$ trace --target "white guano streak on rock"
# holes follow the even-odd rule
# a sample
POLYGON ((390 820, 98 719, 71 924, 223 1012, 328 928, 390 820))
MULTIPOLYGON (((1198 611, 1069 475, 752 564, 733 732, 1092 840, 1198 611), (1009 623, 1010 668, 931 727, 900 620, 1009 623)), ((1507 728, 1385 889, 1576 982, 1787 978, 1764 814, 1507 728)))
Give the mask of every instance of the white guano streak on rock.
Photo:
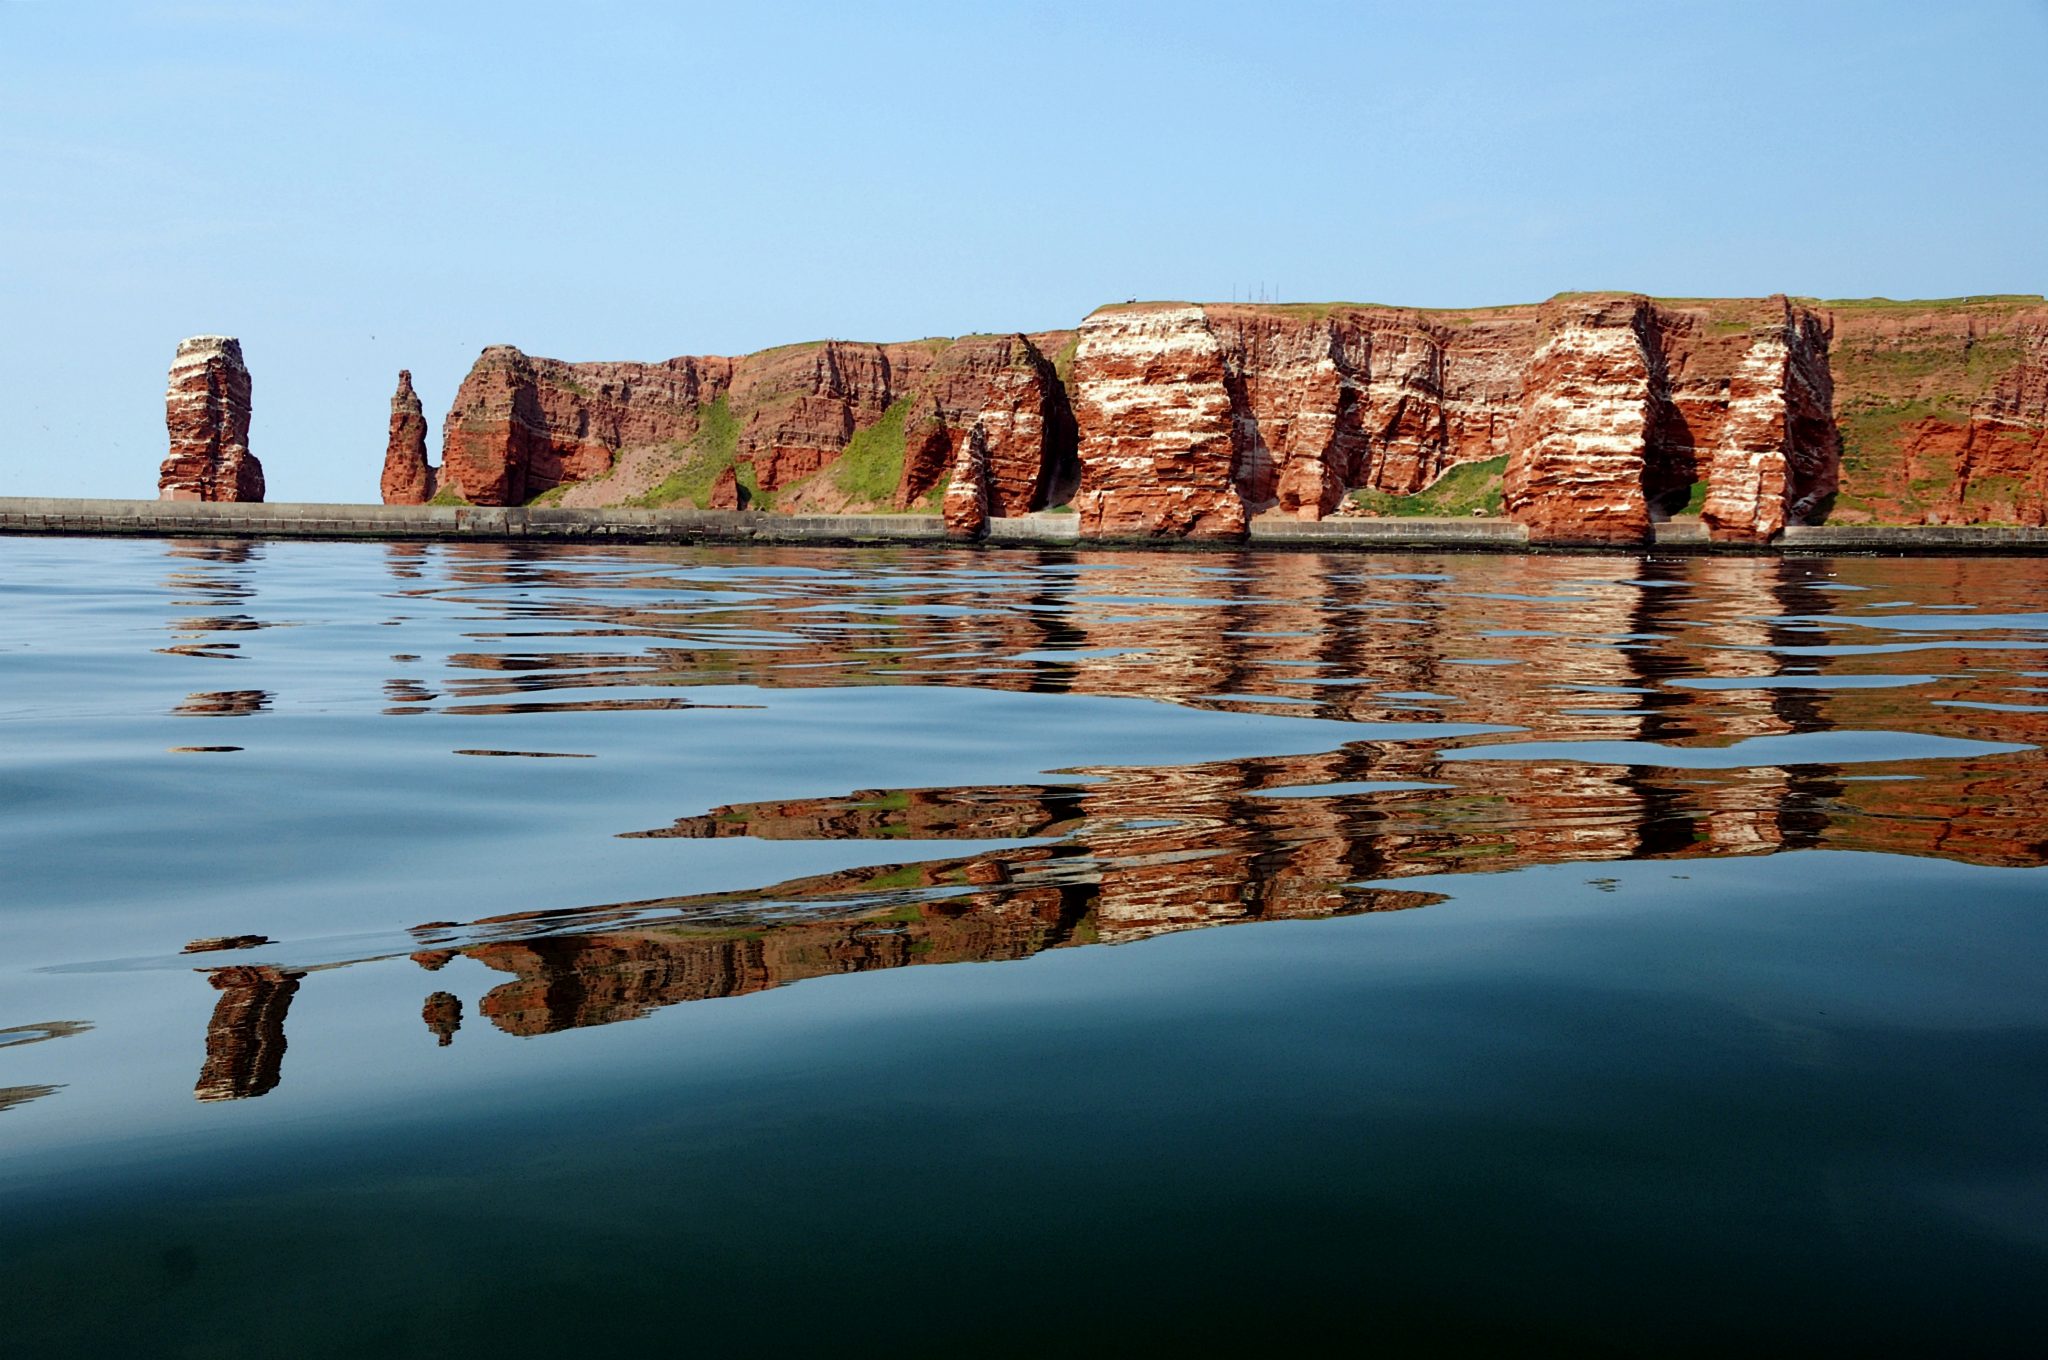
POLYGON ((1790 349, 1783 332, 1774 331, 1754 338, 1731 379, 1727 417, 1710 458, 1707 476, 1709 491, 1701 516, 1712 525, 1767 537, 1783 527, 1787 466, 1786 387, 1790 362, 1790 349))

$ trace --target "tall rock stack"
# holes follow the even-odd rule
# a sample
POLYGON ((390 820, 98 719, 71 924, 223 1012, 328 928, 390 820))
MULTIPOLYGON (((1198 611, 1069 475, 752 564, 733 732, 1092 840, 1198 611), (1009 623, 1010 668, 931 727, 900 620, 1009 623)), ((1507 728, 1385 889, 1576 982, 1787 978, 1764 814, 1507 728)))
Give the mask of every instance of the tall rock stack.
POLYGON ((992 461, 989 441, 983 423, 977 422, 968 433, 955 460, 943 499, 943 520, 948 538, 966 541, 979 540, 987 535, 992 501, 992 461))
POLYGON ((262 467, 247 447, 251 408, 251 382, 238 339, 220 336, 199 336, 180 341, 171 367, 166 395, 166 418, 170 450, 159 471, 160 499, 238 502, 261 502, 265 491, 262 467))
POLYGON ((1243 538, 1250 517, 1236 482, 1235 424, 1223 350, 1200 307, 1179 306, 1155 308, 1111 308, 1092 314, 1081 326, 1070 380, 1081 453, 1081 480, 1075 503, 1083 536, 1243 538))
POLYGON ((1628 296, 1563 300, 1544 306, 1543 338, 1528 367, 1519 417, 1513 431, 1504 488, 1505 507, 1539 541, 1638 543, 1647 537, 1650 518, 1643 473, 1659 405, 1668 403, 1662 357, 1650 335, 1651 309, 1646 298, 1628 296))
POLYGON ((1766 543, 1790 522, 1799 522, 1839 485, 1839 448, 1833 420, 1833 386, 1827 359, 1826 327, 1814 313, 1779 300, 1783 313, 1752 332, 1747 349, 1727 381, 1726 415, 1703 470, 1709 488, 1701 515, 1713 538, 1766 543))
POLYGON ((392 398, 388 442, 381 482, 382 501, 388 505, 417 505, 427 503, 435 494, 435 471, 427 462, 427 424, 422 405, 412 386, 409 370, 400 370, 397 391, 392 398))

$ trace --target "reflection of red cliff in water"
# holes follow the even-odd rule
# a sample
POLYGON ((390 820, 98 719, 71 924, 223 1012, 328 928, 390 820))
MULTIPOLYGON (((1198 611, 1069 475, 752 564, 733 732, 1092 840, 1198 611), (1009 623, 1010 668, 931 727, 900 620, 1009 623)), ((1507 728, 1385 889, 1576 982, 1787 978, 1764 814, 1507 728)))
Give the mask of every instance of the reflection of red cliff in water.
MULTIPOLYGON (((517 978, 488 992, 481 1009, 502 1030, 524 1036, 633 1019, 665 1005, 758 992, 805 979, 914 965, 1017 960, 1053 948, 1112 941, 1089 887, 1035 881, 894 904, 872 900, 898 877, 938 877, 938 886, 969 890, 968 876, 997 869, 993 864, 947 862, 943 866, 873 872, 868 902, 822 904, 801 916, 713 925, 668 924, 473 946, 462 953, 517 978)), ((1437 898, 1418 893, 1354 892, 1330 898, 1330 915, 1424 905, 1437 898)), ((1219 908, 1198 924, 1217 925, 1262 919, 1245 908, 1227 913, 1219 908)), ((1041 876, 1020 865, 1030 881, 1041 876)))
MULTIPOLYGON (((2032 578, 1941 561, 1494 557, 1005 555, 956 571, 925 554, 871 554, 821 573, 816 553, 708 553, 703 574, 660 549, 532 555, 510 545, 446 544, 429 562, 394 555, 394 574, 423 596, 447 586, 489 621, 431 686, 409 678, 390 691, 411 712, 520 714, 693 708, 696 686, 759 686, 768 715, 700 715, 706 722, 771 723, 777 690, 891 683, 1146 699, 1208 710, 1349 720, 1320 754, 1076 770, 1038 782, 858 790, 703 809, 630 837, 889 842, 895 862, 726 892, 439 923, 392 947, 432 969, 469 958, 505 976, 479 1003, 494 1027, 522 1035, 629 1019, 666 1004, 744 994, 815 977, 930 963, 1019 959, 1050 949, 1226 924, 1343 915, 1435 901, 1386 886, 1405 878, 1550 865, 1851 849, 2029 868, 2048 863, 2048 705, 2013 692, 2047 688, 1989 650, 2031 625, 1989 626, 1989 615, 2039 609, 2032 578), (1945 734, 2038 749, 1887 765, 1778 764, 1696 769, 1659 766, 1660 752, 1853 731, 1945 734), (1895 597, 1973 602, 1975 629, 1895 628, 1895 597), (1570 743, 1627 743, 1641 765, 1588 764, 1570 743), (1560 743, 1513 759, 1471 759, 1492 741, 1560 743), (1469 720, 1525 730, 1477 735, 1444 724, 1469 720), (1900 641, 1932 649, 1899 656, 1858 644, 1900 641), (946 854, 989 839, 1026 842, 986 853, 946 854)), ((204 1088, 255 1095, 275 1084, 284 1006, 298 975, 270 967, 222 989, 204 1088)), ((430 996, 420 1018, 441 1042, 456 1033, 462 1005, 451 990, 430 996)))
POLYGON ((278 1086, 286 1044, 284 1021, 304 973, 265 966, 241 966, 211 970, 208 982, 221 993, 207 1029, 205 1061, 194 1092, 200 1101, 222 1101, 260 1096, 278 1086))

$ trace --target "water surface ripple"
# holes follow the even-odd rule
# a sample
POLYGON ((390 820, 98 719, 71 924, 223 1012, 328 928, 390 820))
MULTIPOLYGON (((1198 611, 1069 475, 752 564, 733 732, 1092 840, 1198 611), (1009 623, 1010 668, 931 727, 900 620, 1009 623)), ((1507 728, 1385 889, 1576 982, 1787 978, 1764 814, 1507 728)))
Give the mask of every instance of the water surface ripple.
POLYGON ((413 1354, 674 1340, 759 1345, 883 1351, 1382 1340, 1419 1352, 1502 1344, 1632 1353, 1930 1345, 2019 1354, 2040 1332, 2048 1254, 2048 685, 2048 571, 2033 561, 621 548, 1 539, 0 1241, 10 1261, 0 1331, 39 1354, 413 1354), (1090 1281, 1012 1301, 1018 1271, 1092 1266, 1090 1281), (915 1325, 873 1308, 885 1264, 916 1288, 915 1325))

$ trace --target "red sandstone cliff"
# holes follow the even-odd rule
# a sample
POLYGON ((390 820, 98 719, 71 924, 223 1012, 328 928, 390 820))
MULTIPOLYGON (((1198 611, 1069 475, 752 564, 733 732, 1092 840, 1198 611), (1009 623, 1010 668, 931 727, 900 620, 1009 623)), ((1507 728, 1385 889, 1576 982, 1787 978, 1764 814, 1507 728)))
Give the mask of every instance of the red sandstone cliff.
POLYGON ((1831 517, 1838 522, 2043 524, 2048 511, 2048 308, 2040 297, 1994 296, 1935 302, 1895 302, 1877 299, 1826 304, 1835 332, 1830 358, 1843 451, 1842 481, 1831 517))
POLYGON ((1781 298, 1675 305, 1635 295, 1557 298, 1540 309, 1542 340, 1529 364, 1504 482, 1504 504, 1537 541, 1641 542, 1652 519, 1685 505, 1695 485, 1704 489, 1703 520, 1716 538, 1762 541, 1809 513, 1835 488, 1838 446, 1832 424, 1827 325, 1815 312, 1781 298))
POLYGON ((1241 538, 1253 515, 1363 513, 1356 495, 1415 511, 1446 472, 1466 467, 1476 513, 1492 498, 1538 541, 1640 543, 1654 520, 1696 512, 1715 538, 1766 541, 1787 524, 1824 518, 2042 523, 2048 513, 2048 307, 2037 298, 1967 299, 1945 304, 1815 303, 1786 299, 1666 300, 1593 293, 1527 306, 1441 311, 1364 306, 1134 304, 1100 310, 1072 331, 875 345, 822 341, 735 358, 685 357, 658 363, 567 363, 489 348, 464 382, 445 424, 441 486, 474 504, 519 504, 553 491, 566 505, 673 504, 797 512, 942 509, 955 537, 979 537, 989 519, 1074 503, 1085 536, 1241 538))
POLYGON ((198 336, 179 342, 169 374, 165 405, 170 451, 160 468, 159 495, 164 500, 259 502, 264 499, 264 479, 260 462, 247 450, 251 409, 251 382, 238 339, 219 336, 198 336))
POLYGON ((401 369, 397 389, 392 399, 387 449, 380 486, 383 503, 394 505, 415 505, 427 503, 435 494, 435 469, 429 466, 427 458, 427 425, 422 405, 412 386, 410 371, 401 369))
POLYGON ((575 363, 532 357, 510 347, 488 348, 463 382, 445 424, 441 486, 473 504, 521 504, 561 486, 566 504, 734 502, 741 499, 783 510, 908 509, 932 499, 972 427, 982 428, 990 470, 992 514, 1025 514, 1072 477, 1071 422, 1054 368, 1032 337, 1009 335, 877 345, 834 341, 786 347, 741 357, 688 356, 659 363, 575 363))

